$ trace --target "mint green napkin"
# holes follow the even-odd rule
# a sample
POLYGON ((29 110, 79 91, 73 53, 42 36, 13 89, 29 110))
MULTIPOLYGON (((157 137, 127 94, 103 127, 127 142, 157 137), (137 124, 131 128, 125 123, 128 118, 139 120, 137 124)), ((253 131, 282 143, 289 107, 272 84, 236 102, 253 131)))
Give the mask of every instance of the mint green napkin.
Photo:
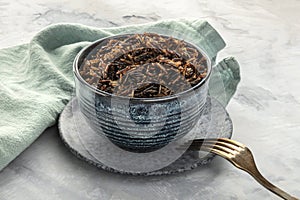
MULTIPOLYGON (((221 37, 211 25, 205 21, 180 19, 181 20, 172 20, 162 21, 140 25, 112 28, 99 28, 91 27, 75 24, 61 24, 49 26, 38 33, 28 44, 24 44, 0 50, 0 171, 26 148, 48 127, 54 125, 59 114, 70 99, 73 93, 74 85, 72 69, 72 63, 76 55, 83 47, 100 38, 120 33, 152 31, 162 28, 166 30, 175 31, 191 38, 195 44, 201 46, 214 62, 217 54, 225 45, 221 37)), ((240 79, 239 72, 239 66, 234 58, 227 58, 220 62, 213 70, 210 85, 210 91, 211 95, 218 99, 225 106, 233 95, 240 79)))

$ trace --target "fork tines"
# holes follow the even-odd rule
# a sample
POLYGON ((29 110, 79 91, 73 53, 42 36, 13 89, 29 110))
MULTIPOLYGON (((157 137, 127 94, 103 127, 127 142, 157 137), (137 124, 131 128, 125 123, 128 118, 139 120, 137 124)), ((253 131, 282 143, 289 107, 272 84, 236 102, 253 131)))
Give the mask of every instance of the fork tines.
POLYGON ((234 151, 240 148, 246 147, 242 144, 237 142, 226 138, 221 138, 213 139, 207 138, 209 139, 197 139, 193 140, 191 144, 188 149, 188 150, 193 151, 197 151, 201 150, 206 151, 210 151, 213 149, 220 150, 224 151, 228 153, 232 153, 232 151, 234 151))

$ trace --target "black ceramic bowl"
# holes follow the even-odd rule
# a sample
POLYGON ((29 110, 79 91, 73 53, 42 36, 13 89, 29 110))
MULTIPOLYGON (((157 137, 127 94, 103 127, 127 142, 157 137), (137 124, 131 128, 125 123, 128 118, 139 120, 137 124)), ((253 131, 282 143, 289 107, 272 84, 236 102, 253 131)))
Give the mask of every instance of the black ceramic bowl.
POLYGON ((206 58, 207 74, 198 84, 191 87, 184 91, 169 96, 150 98, 139 98, 120 96, 103 91, 87 83, 80 74, 79 70, 86 57, 90 55, 93 50, 97 48, 101 48, 102 43, 110 39, 118 39, 124 35, 119 35, 101 39, 82 49, 75 59, 73 68, 75 77, 76 91, 76 95, 79 105, 81 111, 90 125, 97 133, 102 134, 109 138, 111 142, 123 149, 135 152, 149 152, 160 148, 168 144, 173 140, 181 137, 188 133, 198 121, 203 110, 208 92, 208 82, 211 70, 211 63, 208 57, 201 49, 189 43, 188 44, 194 48, 206 58))

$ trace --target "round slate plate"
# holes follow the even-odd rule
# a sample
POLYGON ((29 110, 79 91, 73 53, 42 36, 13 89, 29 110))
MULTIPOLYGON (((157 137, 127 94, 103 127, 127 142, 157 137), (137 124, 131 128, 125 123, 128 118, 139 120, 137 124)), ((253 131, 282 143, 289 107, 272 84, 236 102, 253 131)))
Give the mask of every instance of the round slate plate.
MULTIPOLYGON (((99 136, 94 133, 89 133, 82 134, 79 127, 87 127, 89 126, 82 116, 77 116, 81 114, 78 107, 77 99, 73 98, 66 106, 59 118, 59 129, 60 135, 64 143, 75 156, 99 168, 112 172, 124 174, 139 175, 143 175, 147 176, 152 175, 158 175, 171 174, 190 170, 198 166, 209 163, 213 158, 215 154, 201 154, 201 152, 195 152, 187 151, 177 160, 168 166, 158 170, 150 172, 131 172, 113 168, 105 165, 96 157, 94 155, 102 153, 97 146, 105 147, 108 143, 103 139, 99 141, 99 136)), ((193 129, 193 130, 197 132, 196 138, 215 138, 222 137, 231 138, 233 128, 231 119, 223 106, 216 100, 212 98, 208 98, 207 111, 201 117, 199 121, 193 129)))

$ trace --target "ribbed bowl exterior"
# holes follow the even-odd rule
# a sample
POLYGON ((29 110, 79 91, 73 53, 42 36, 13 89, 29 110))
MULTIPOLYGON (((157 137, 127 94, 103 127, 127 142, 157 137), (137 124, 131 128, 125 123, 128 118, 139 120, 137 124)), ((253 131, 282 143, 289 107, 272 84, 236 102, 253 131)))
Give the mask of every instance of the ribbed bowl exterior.
POLYGON ((137 100, 139 99, 129 100, 118 99, 118 97, 102 95, 91 90, 83 83, 76 78, 76 96, 78 100, 80 110, 87 121, 90 125, 97 133, 102 134, 109 138, 111 142, 124 149, 132 151, 141 152, 153 151, 166 145, 173 140, 181 137, 188 133, 198 121, 204 108, 208 91, 208 83, 203 84, 202 86, 194 90, 191 94, 184 96, 179 96, 170 100, 147 102, 137 100))

